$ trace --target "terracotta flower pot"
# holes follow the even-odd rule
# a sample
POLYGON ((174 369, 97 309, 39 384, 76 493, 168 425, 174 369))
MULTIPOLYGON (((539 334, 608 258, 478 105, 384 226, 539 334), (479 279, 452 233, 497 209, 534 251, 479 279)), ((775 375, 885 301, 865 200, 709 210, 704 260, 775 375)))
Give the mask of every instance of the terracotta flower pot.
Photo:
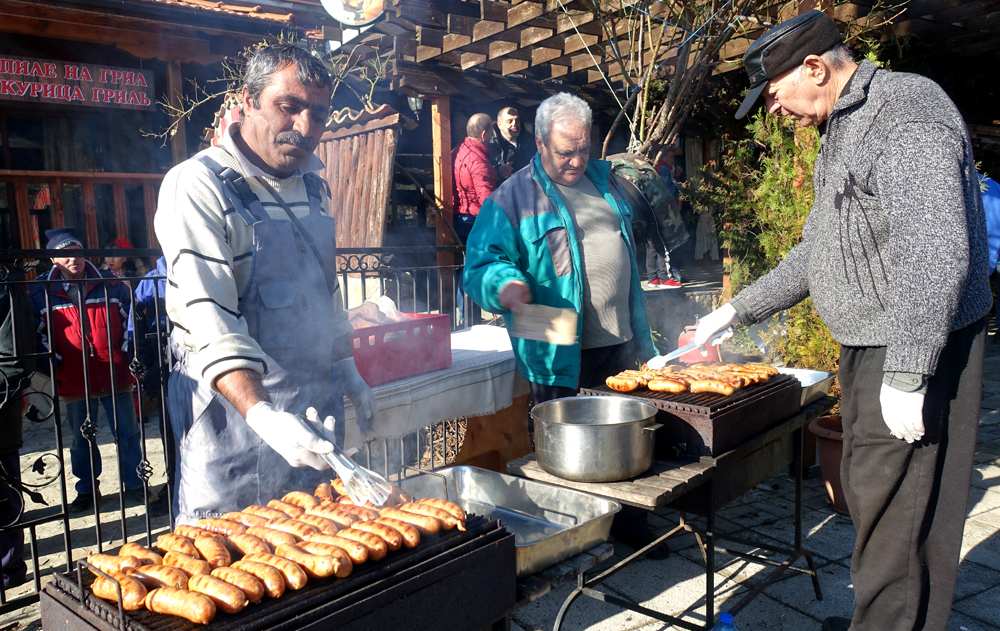
POLYGON ((848 514, 848 509, 842 486, 840 475, 843 446, 842 420, 840 415, 820 417, 812 421, 809 426, 809 431, 817 437, 820 465, 822 474, 828 494, 828 498, 834 509, 841 513, 848 514))

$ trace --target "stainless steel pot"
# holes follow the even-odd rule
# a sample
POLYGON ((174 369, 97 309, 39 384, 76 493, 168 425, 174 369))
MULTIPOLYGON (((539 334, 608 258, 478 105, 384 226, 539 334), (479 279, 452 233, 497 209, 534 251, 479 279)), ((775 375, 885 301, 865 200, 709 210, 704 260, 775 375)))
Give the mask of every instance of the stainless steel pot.
POLYGON ((609 396, 579 396, 552 400, 532 407, 531 415, 534 420, 536 453, 537 462, 542 469, 564 479, 585 482, 604 482, 617 481, 633 477, 647 470, 651 464, 654 450, 654 433, 661 425, 652 423, 658 410, 655 406, 633 398, 609 396))

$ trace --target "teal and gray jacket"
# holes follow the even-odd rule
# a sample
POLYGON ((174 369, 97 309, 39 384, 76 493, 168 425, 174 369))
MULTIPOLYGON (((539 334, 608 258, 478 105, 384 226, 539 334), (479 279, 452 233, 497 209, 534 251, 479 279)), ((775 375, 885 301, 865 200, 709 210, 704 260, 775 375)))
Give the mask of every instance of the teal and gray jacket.
MULTIPOLYGON (((511 176, 483 204, 468 240, 464 276, 464 289, 478 305, 491 312, 503 314, 507 327, 512 328, 515 316, 499 304, 499 293, 508 282, 523 281, 530 287, 534 303, 582 312, 583 288, 579 246, 572 219, 555 186, 542 168, 537 154, 528 166, 511 176)), ((631 228, 632 212, 616 183, 612 185, 609 161, 590 160, 585 173, 619 216, 622 237, 626 242, 630 256, 631 278, 630 304, 631 326, 643 361, 656 355, 646 317, 645 300, 633 248, 631 228)), ((565 346, 511 337, 520 374, 533 383, 574 388, 578 387, 581 353, 581 345, 565 346)), ((582 332, 581 316, 576 327, 578 339, 582 332)))

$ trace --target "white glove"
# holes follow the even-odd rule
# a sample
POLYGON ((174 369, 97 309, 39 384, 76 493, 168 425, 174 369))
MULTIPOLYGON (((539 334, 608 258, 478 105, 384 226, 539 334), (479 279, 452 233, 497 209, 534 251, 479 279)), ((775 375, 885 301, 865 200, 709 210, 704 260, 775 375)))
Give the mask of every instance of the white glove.
POLYGON ((344 393, 351 401, 355 409, 356 419, 359 430, 364 437, 368 436, 373 429, 377 416, 378 406, 375 394, 361 376, 352 357, 334 363, 334 369, 338 372, 344 393))
MULTIPOLYGON (((741 322, 740 318, 734 308, 728 302, 726 304, 701 319, 695 333, 694 342, 700 346, 705 345, 708 339, 716 333, 741 322)), ((712 345, 719 345, 730 336, 726 335, 713 341, 712 345)))
POLYGON ((925 433, 922 412, 925 394, 917 392, 905 392, 889 385, 882 384, 880 392, 880 402, 884 421, 893 437, 905 440, 909 443, 920 440, 925 433))
POLYGON ((319 455, 333 452, 333 444, 317 437, 303 425, 307 421, 295 415, 277 410, 271 402, 260 401, 247 411, 246 422, 263 440, 293 467, 301 467, 308 466, 318 470, 329 469, 329 464, 319 455))

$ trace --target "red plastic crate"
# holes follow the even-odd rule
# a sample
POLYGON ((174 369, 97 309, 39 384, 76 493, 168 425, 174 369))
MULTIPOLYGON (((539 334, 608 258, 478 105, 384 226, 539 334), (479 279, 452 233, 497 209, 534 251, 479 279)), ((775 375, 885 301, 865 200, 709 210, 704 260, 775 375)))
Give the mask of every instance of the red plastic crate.
POLYGON ((423 314, 403 314, 412 320, 357 329, 351 336, 353 355, 360 374, 369 386, 373 386, 441 369, 451 365, 451 320, 449 315, 423 314), (405 337, 386 340, 387 335, 404 331, 405 337))

